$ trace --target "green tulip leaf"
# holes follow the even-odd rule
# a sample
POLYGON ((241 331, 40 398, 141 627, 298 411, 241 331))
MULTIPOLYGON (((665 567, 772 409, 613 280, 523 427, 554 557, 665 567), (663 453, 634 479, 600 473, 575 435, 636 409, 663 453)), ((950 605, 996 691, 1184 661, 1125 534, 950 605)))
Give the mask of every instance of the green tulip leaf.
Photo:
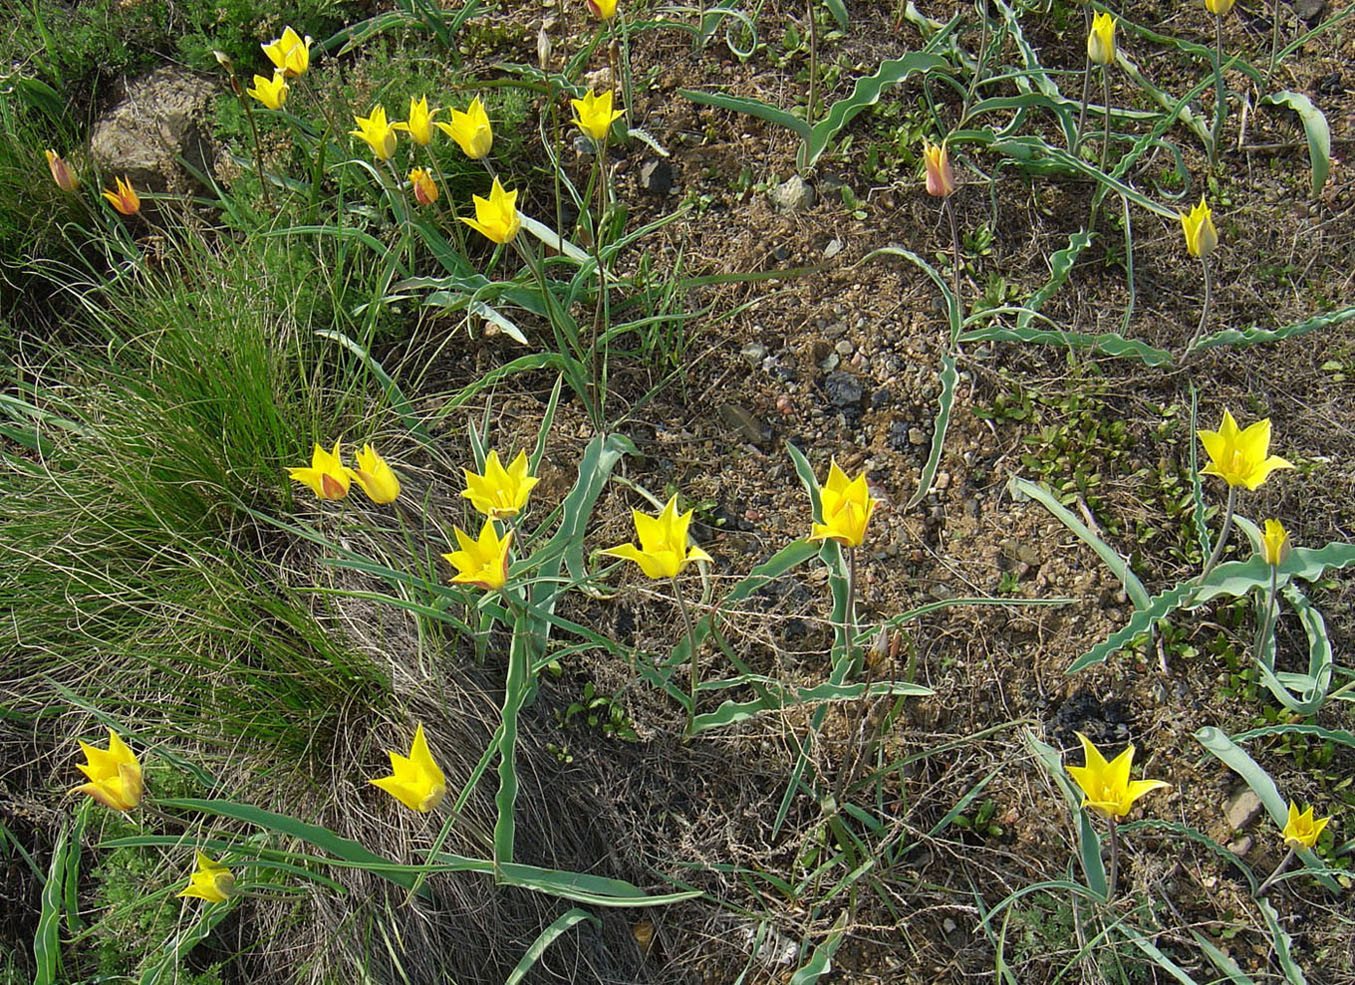
POLYGON ((1287 90, 1262 97, 1261 105, 1287 106, 1297 113, 1303 125, 1308 145, 1311 171, 1311 197, 1318 198, 1327 180, 1330 168, 1330 150, 1331 140, 1329 127, 1325 115, 1315 107, 1305 94, 1287 90))

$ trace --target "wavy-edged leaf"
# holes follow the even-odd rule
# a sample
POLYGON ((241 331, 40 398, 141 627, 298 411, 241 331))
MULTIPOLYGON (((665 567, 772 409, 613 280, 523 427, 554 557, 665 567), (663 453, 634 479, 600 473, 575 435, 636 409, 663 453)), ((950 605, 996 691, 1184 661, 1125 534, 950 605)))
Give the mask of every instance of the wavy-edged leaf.
POLYGON ((1150 596, 1142 583, 1130 568, 1127 560, 1093 532, 1084 522, 1061 504, 1049 489, 1013 475, 1008 482, 1008 491, 1020 493, 1040 503, 1094 551, 1122 584, 1136 608, 1145 608, 1149 603, 1150 596))
POLYGON ((1317 315, 1302 322, 1271 330, 1254 326, 1243 329, 1225 329, 1205 336, 1187 351, 1191 352, 1228 345, 1247 345, 1280 341, 1301 336, 1315 330, 1342 323, 1355 318, 1355 306, 1348 306, 1317 315))
POLYGON ((1269 930, 1276 958, 1289 985, 1307 985, 1305 977, 1301 968, 1294 959, 1292 953, 1292 938, 1280 923, 1278 915, 1267 899, 1261 898, 1257 902, 1269 930))
POLYGON ((547 895, 603 907, 644 907, 668 905, 692 899, 703 894, 698 890, 652 895, 626 881, 584 873, 563 871, 516 863, 510 863, 501 867, 500 874, 502 884, 524 888, 547 895))
POLYGON ((1085 349, 1116 357, 1132 358, 1150 367, 1170 365, 1174 358, 1171 353, 1136 340, 1127 339, 1115 331, 1093 335, 1057 330, 1026 328, 993 325, 964 333, 960 338, 961 342, 984 341, 1013 341, 1029 343, 1058 345, 1068 348, 1085 349))
MULTIPOLYGON (((1194 737, 1208 751, 1239 775, 1260 800, 1279 831, 1284 829, 1288 819, 1288 801, 1281 796, 1273 779, 1243 750, 1239 747, 1221 730, 1212 726, 1207 726, 1195 732, 1194 737)), ((1299 847, 1295 851, 1309 869, 1318 870, 1326 869, 1321 860, 1310 849, 1299 847)), ((1315 870, 1314 875, 1325 887, 1334 892, 1340 892, 1338 884, 1329 876, 1315 870)))
POLYGON ((1330 130, 1325 115, 1315 107, 1306 95, 1289 90, 1265 95, 1260 101, 1261 105, 1287 106, 1298 114, 1303 125, 1308 146, 1311 171, 1311 197, 1318 198, 1327 180, 1330 168, 1330 130))
POLYGON ((1235 734, 1231 737, 1235 743, 1273 735, 1293 734, 1312 735, 1325 741, 1329 741, 1355 748, 1355 733, 1346 730, 1325 728, 1310 724, 1295 723, 1260 727, 1235 734))
POLYGON ((776 106, 756 99, 731 95, 720 92, 706 92, 698 90, 680 89, 678 94, 696 103, 754 116, 768 122, 788 128, 807 141, 810 137, 811 127, 807 122, 776 106))
POLYGON ((807 688, 771 688, 760 698, 742 702, 726 701, 714 712, 695 716, 693 734, 741 722, 770 711, 778 711, 793 707, 824 702, 841 701, 888 696, 918 696, 934 694, 933 690, 922 685, 903 682, 876 681, 869 684, 859 682, 850 684, 827 682, 807 688))
POLYGON ((833 957, 845 937, 848 915, 845 910, 838 918, 826 937, 814 950, 809 961, 796 970, 789 980, 787 985, 814 985, 822 975, 831 970, 833 957))
POLYGON ((930 491, 940 464, 950 417, 952 411, 958 374, 954 354, 947 353, 942 356, 942 370, 940 374, 940 390, 929 454, 920 476, 918 486, 906 505, 908 509, 915 508, 930 491))
POLYGON ((850 94, 834 102, 823 119, 812 126, 801 149, 801 167, 808 168, 815 164, 833 138, 859 113, 879 101, 883 89, 901 82, 914 73, 940 71, 949 68, 949 63, 939 56, 925 52, 915 51, 898 58, 883 61, 872 75, 857 78, 850 94))
POLYGON ((33 942, 35 965, 34 985, 56 985, 61 975, 61 958, 59 932, 59 923, 62 909, 66 859, 69 845, 69 831, 63 827, 58 833, 47 874, 41 890, 39 916, 33 942))
POLYGON ((1098 899, 1105 900, 1108 894, 1108 883, 1103 861, 1099 836, 1092 825, 1088 812, 1081 807, 1083 797, 1074 787, 1064 765, 1062 755, 1058 750, 1039 739, 1031 729, 1027 728, 1022 734, 1024 741, 1059 789, 1069 809, 1077 818, 1079 850, 1079 857, 1089 889, 1098 899))

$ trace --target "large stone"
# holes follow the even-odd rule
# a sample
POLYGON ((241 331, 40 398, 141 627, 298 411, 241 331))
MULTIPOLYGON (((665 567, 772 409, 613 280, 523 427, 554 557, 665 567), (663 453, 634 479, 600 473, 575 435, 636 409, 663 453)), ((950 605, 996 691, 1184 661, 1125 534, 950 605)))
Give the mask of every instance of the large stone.
POLYGON ((179 161, 181 157, 192 170, 211 175, 215 154, 205 117, 217 87, 208 81, 180 68, 161 68, 128 84, 125 97, 95 124, 91 137, 91 156, 107 178, 126 176, 139 190, 181 190, 198 186, 179 161))
POLYGON ((1241 830, 1254 821, 1262 809, 1262 804, 1259 797, 1248 787, 1244 786, 1237 790, 1230 796, 1225 804, 1225 817, 1230 829, 1235 832, 1241 830))

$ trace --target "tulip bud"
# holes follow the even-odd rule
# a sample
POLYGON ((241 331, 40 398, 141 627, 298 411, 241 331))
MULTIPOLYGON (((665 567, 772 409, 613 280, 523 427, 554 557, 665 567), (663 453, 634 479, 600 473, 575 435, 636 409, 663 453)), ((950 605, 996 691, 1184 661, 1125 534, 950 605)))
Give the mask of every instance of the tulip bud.
POLYGON ((1209 12, 1221 17, 1226 16, 1232 9, 1234 5, 1234 0, 1205 0, 1206 7, 1209 12))
POLYGON ((128 216, 136 214, 140 208, 140 200, 139 196, 129 181, 124 177, 116 179, 116 191, 110 190, 103 191, 103 196, 121 215, 128 216))
POLYGON ((437 200, 439 194, 437 186, 426 170, 419 168, 415 168, 410 172, 409 176, 415 200, 422 206, 426 206, 437 200))
POLYGON ((213 54, 220 66, 230 73, 234 74, 234 68, 232 60, 225 52, 218 50, 213 50, 213 54))
POLYGON ((610 20, 616 15, 618 3, 618 0, 586 0, 590 12, 596 17, 602 20, 610 20))
POLYGON ((1109 13, 1099 12, 1094 15, 1092 26, 1087 39, 1087 52, 1091 61, 1104 66, 1112 64, 1115 60, 1114 30, 1116 25, 1115 19, 1109 13))
POLYGON ((65 161, 52 150, 48 149, 45 154, 53 180, 60 189, 67 192, 74 192, 78 185, 78 180, 65 161))
POLYGON ((1283 563, 1289 555, 1291 546, 1288 533, 1280 521, 1268 518, 1265 522, 1262 540, 1262 553, 1267 564, 1273 567, 1277 567, 1283 563))
POLYGON ((924 161, 926 177, 926 192, 933 197, 947 197, 955 191, 955 181, 953 172, 944 143, 937 145, 932 144, 924 138, 924 161))
POLYGON ((1212 221, 1212 213, 1202 196, 1199 204, 1188 214, 1182 214, 1181 219, 1187 247, 1191 256, 1202 258, 1206 257, 1218 246, 1218 233, 1212 221))

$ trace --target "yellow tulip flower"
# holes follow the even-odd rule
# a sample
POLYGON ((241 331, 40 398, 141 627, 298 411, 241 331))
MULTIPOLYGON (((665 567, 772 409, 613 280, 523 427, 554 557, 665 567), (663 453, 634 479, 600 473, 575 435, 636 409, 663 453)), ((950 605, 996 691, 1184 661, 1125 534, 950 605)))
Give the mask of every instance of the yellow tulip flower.
POLYGON ((125 216, 130 216, 135 214, 139 211, 141 203, 139 196, 125 176, 116 179, 116 190, 104 190, 102 194, 118 212, 125 216))
POLYGON ((1290 552, 1289 534, 1280 521, 1273 519, 1266 519, 1262 542, 1262 554, 1267 563, 1273 567, 1277 567, 1284 562, 1290 552))
POLYGON ((397 138, 394 128, 388 124, 386 112, 383 106, 377 105, 367 118, 353 116, 359 129, 350 131, 350 135, 356 136, 368 143, 376 157, 382 160, 388 160, 394 153, 397 143, 397 138))
POLYGON ((197 868, 191 875, 189 885, 176 896, 183 898, 198 898, 213 903, 226 902, 235 894, 235 877, 225 865, 220 864, 201 852, 196 852, 197 868))
POLYGON ((878 501, 870 496, 865 473, 850 481, 833 459, 827 481, 820 490, 820 501, 823 523, 813 522, 810 540, 836 540, 844 546, 855 547, 862 543, 866 527, 878 501))
POLYGON ((517 191, 505 192, 496 176, 488 199, 477 196, 472 196, 476 214, 476 219, 458 217, 460 221, 472 227, 494 242, 502 244, 510 242, 518 233, 521 225, 516 209, 517 191))
POLYGON ((493 141, 492 127, 486 111, 479 98, 474 97, 465 112, 453 108, 449 110, 451 119, 450 123, 437 122, 436 126, 442 130, 458 144, 467 157, 473 160, 481 159, 490 153, 493 141))
POLYGON ((1288 807, 1288 816, 1283 835, 1286 844, 1290 849, 1301 848, 1312 849, 1322 831, 1330 821, 1330 817, 1322 818, 1314 818, 1314 808, 1310 805, 1301 815, 1295 803, 1291 801, 1288 807))
POLYGON ((597 96, 591 87, 582 99, 571 99, 570 102, 575 111, 574 123, 586 134, 596 141, 604 141, 614 121, 623 115, 623 110, 613 110, 613 96, 611 90, 597 96))
POLYGON ((1097 12, 1093 18, 1092 26, 1087 39, 1087 53, 1092 62, 1102 65, 1111 65, 1115 60, 1115 51, 1114 30, 1117 22, 1109 13, 1097 12))
POLYGON ((311 467, 289 468, 289 476, 292 480, 304 483, 313 490, 320 499, 331 500, 339 500, 347 496, 353 475, 352 471, 343 466, 340 457, 340 442, 336 441, 333 451, 327 452, 317 444, 314 445, 311 467))
POLYGON ((80 741, 80 746, 87 759, 87 764, 76 764, 78 768, 90 781, 75 788, 70 792, 88 794, 104 806, 120 811, 130 811, 140 803, 144 791, 142 771, 137 758, 110 727, 109 732, 109 747, 106 751, 80 741))
POLYGON ((309 35, 303 38, 287 25, 281 37, 268 44, 261 44, 261 48, 276 68, 288 78, 299 76, 307 71, 309 63, 309 48, 313 40, 309 35))
POLYGON ((45 154, 53 180, 60 189, 67 192, 74 192, 78 186, 78 180, 67 164, 54 150, 48 149, 45 154))
POLYGON ((934 197, 947 197, 955 191, 956 186, 953 172, 944 142, 939 145, 934 145, 924 138, 923 152, 927 193, 934 197))
POLYGON ((528 475, 529 465, 525 451, 520 451, 518 455, 505 470, 496 451, 490 451, 486 459, 484 476, 463 469, 467 489, 461 494, 470 501, 476 510, 493 519, 508 519, 514 517, 524 508, 531 490, 539 482, 538 478, 528 475))
POLYGON ((1216 228, 1212 221, 1212 213, 1202 196, 1199 204, 1192 209, 1190 213, 1180 215, 1188 251, 1191 256, 1203 258, 1211 254, 1218 244, 1218 236, 1216 228))
POLYGON ((431 142, 433 134, 432 117, 438 110, 429 111, 427 97, 421 97, 418 101, 411 98, 408 121, 393 123, 392 129, 405 131, 410 134, 411 139, 422 147, 431 142))
POLYGON ((1235 0, 1205 0, 1205 6, 1209 12, 1219 16, 1225 16, 1232 10, 1235 0))
POLYGON ((1106 817, 1118 819, 1127 815, 1137 799, 1151 791, 1171 787, 1167 782, 1156 780, 1129 781, 1129 776, 1135 749, 1132 744, 1113 760, 1108 763, 1092 742, 1079 731, 1077 735, 1083 747, 1085 765, 1081 767, 1067 766, 1067 771, 1084 793, 1083 806, 1089 807, 1106 817))
POLYGON ((712 561, 711 557, 698 546, 688 547, 688 529, 693 513, 692 509, 680 515, 676 511, 677 496, 673 495, 658 516, 653 517, 633 510, 632 515, 640 546, 628 543, 604 550, 602 554, 632 561, 638 564, 645 575, 652 579, 672 579, 689 564, 696 561, 712 561))
POLYGON ((247 89, 247 94, 258 100, 269 109, 276 110, 282 109, 289 91, 284 73, 276 69, 271 80, 259 75, 253 76, 254 88, 247 89))
POLYGON ((356 456, 356 469, 349 470, 369 498, 376 504, 387 504, 395 500, 400 492, 400 483, 391 468, 377 453, 371 444, 365 444, 356 456))
POLYGON ((1268 455, 1272 424, 1268 418, 1254 423, 1244 430, 1240 430, 1230 413, 1226 409, 1219 432, 1201 430, 1196 431, 1210 459, 1210 464, 1201 470, 1201 474, 1219 476, 1231 486, 1244 486, 1251 491, 1263 484, 1273 470, 1293 468, 1291 463, 1277 456, 1268 455))
POLYGON ((421 812, 428 812, 436 808, 446 794, 446 783, 444 774, 431 756, 421 724, 418 724, 408 758, 389 750, 392 775, 369 781, 384 790, 410 809, 421 812))
POLYGON ((596 17, 602 20, 610 20, 616 15, 618 3, 618 0, 586 0, 589 11, 596 17))
POLYGON ((502 588, 507 582, 509 563, 509 551, 513 536, 511 529, 500 539, 493 519, 486 519, 478 538, 474 540, 457 526, 453 529, 460 549, 442 556, 456 568, 458 573, 450 579, 452 583, 466 584, 492 591, 502 588))

